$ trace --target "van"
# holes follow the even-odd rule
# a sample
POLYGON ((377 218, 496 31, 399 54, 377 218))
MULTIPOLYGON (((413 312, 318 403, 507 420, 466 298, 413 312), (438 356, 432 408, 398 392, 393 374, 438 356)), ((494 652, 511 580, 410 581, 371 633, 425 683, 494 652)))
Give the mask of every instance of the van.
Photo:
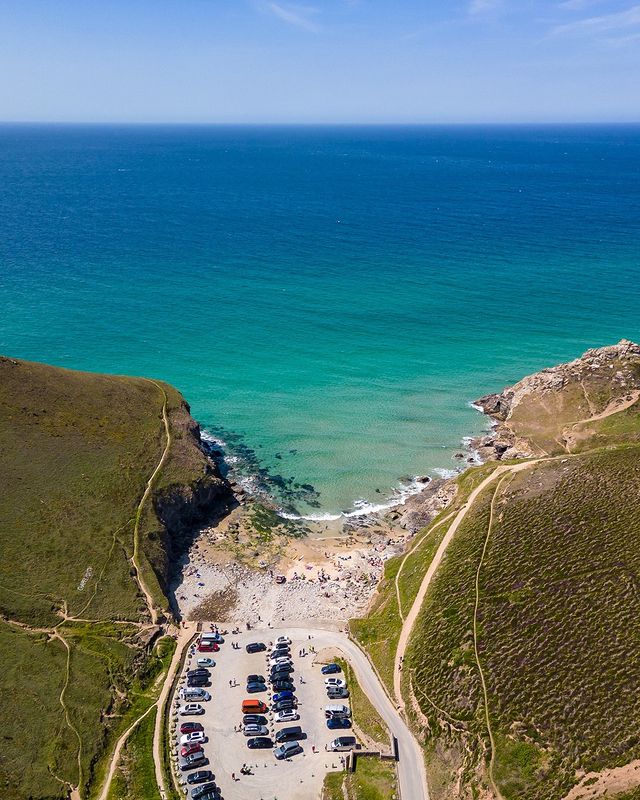
POLYGON ((341 705, 329 705, 325 707, 325 718, 338 717, 351 717, 351 712, 348 706, 341 705))
POLYGON ((341 736, 333 740, 328 746, 328 751, 342 751, 354 749, 356 745, 356 738, 353 736, 341 736))
POLYGON ((282 729, 276 733, 275 740, 278 744, 289 741, 293 741, 302 738, 303 732, 301 726, 290 726, 282 729))
POLYGON ((210 700, 210 693, 199 687, 189 687, 181 690, 181 695, 184 700, 188 702, 197 701, 206 701, 210 700))
POLYGON ((255 699, 245 699, 242 703, 242 714, 261 714, 266 713, 268 709, 266 705, 262 701, 255 699))

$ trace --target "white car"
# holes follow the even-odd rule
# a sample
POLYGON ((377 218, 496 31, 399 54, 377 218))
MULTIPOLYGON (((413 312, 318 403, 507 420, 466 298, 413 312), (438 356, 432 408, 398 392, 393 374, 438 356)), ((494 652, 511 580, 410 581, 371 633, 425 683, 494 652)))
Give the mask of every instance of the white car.
POLYGON ((281 636, 276 639, 276 645, 282 643, 290 646, 291 644, 291 639, 285 636, 281 636))
POLYGON ((196 744, 200 743, 204 743, 206 739, 204 732, 200 731, 188 733, 180 737, 180 745, 196 744))
POLYGON ((325 687, 346 688, 346 682, 342 679, 334 677, 330 677, 325 679, 324 684, 325 682, 325 687))
POLYGON ((299 714, 294 710, 289 711, 282 711, 278 713, 275 718, 275 723, 287 723, 299 720, 300 718, 299 714))
POLYGON ((180 716, 198 715, 206 713, 204 709, 199 703, 189 703, 180 707, 178 712, 180 716))
POLYGON ((214 659, 210 658, 197 658, 197 667, 214 667, 216 663, 214 659))
POLYGON ((293 663, 290 657, 278 657, 276 658, 272 658, 268 661, 271 667, 278 665, 288 665, 293 666, 293 663))

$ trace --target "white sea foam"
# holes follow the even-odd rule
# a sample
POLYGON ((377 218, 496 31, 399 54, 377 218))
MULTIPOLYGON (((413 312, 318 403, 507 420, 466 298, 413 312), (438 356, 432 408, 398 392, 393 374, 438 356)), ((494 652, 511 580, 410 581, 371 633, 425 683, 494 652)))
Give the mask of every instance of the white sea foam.
POLYGON ((297 515, 282 511, 278 512, 280 516, 286 519, 313 521, 332 521, 357 517, 364 517, 374 515, 402 505, 408 497, 419 493, 429 484, 415 478, 409 483, 400 485, 387 500, 381 503, 372 503, 364 499, 359 499, 354 502, 352 510, 339 513, 309 514, 297 515))

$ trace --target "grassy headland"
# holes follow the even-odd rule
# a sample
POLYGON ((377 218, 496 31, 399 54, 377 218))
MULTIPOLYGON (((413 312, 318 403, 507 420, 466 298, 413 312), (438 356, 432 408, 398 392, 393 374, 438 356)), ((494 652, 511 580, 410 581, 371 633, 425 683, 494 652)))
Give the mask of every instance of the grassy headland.
POLYGON ((152 701, 152 685, 167 661, 165 651, 149 650, 150 609, 140 581, 151 591, 153 605, 162 612, 169 611, 164 589, 174 536, 226 490, 199 446, 195 428, 182 397, 168 385, 143 379, 82 373, 0 357, 0 541, 3 557, 0 567, 0 657, 4 666, 0 686, 4 699, 0 713, 5 742, 0 758, 0 794, 8 800, 67 797, 69 787, 78 787, 83 797, 92 794, 105 752, 135 711, 152 701), (153 483, 148 504, 138 507, 166 445, 163 407, 167 416, 172 445, 153 483), (138 545, 138 573, 133 560, 135 515, 139 514, 138 545))

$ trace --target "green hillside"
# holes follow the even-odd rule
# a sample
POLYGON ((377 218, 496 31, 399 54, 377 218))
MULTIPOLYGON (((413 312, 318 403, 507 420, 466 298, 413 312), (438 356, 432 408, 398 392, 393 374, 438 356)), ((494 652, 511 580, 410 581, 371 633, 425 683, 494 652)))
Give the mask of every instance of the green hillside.
POLYGON ((456 513, 464 514, 429 584, 411 633, 400 674, 403 701, 412 725, 424 743, 432 799, 574 800, 619 795, 622 786, 635 796, 640 774, 631 762, 640 758, 640 621, 640 348, 626 341, 618 346, 590 352, 588 358, 532 376, 502 394, 484 398, 499 411, 513 435, 534 442, 534 452, 548 451, 529 461, 490 462, 461 475, 455 500, 426 530, 418 534, 408 555, 390 561, 368 616, 350 625, 393 694, 394 658, 401 630, 427 570, 456 513), (501 470, 469 505, 471 489, 497 469, 501 470))
POLYGON ((4 699, 0 713, 5 745, 0 751, 0 796, 8 800, 66 797, 70 786, 90 790, 105 751, 133 710, 151 702, 150 684, 162 667, 166 647, 150 650, 145 643, 154 630, 150 623, 169 611, 163 589, 175 530, 228 491, 199 447, 195 425, 181 396, 168 385, 148 380, 81 373, 0 357, 0 542, 3 556, 0 566, 0 687, 4 699), (166 456, 154 478, 147 501, 143 502, 146 486, 166 449, 166 456), (163 412, 164 408, 170 437, 169 448, 163 412))

